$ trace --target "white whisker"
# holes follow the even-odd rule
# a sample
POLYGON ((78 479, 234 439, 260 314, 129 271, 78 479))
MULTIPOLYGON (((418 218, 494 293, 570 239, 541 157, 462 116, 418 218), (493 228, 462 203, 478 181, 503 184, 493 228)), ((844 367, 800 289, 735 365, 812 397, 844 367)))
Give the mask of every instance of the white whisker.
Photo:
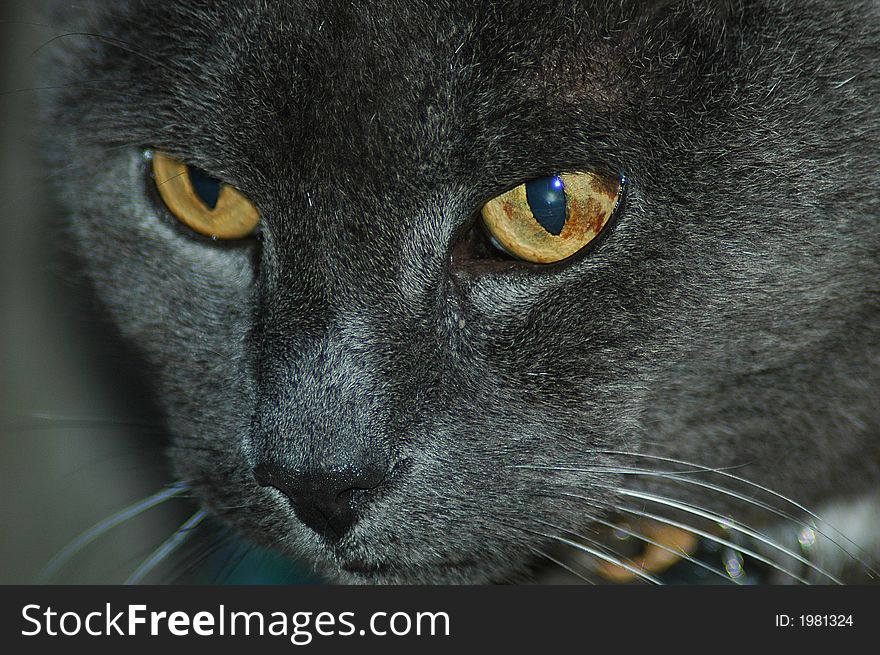
POLYGON ((808 581, 791 571, 746 547, 734 543, 693 526, 687 525, 668 518, 634 508, 618 505, 617 510, 626 513, 660 522, 695 534, 713 542, 749 556, 787 575, 803 584, 810 584, 808 581))
POLYGON ((192 534, 194 530, 207 516, 207 512, 200 510, 191 517, 150 555, 128 578, 124 584, 129 585, 139 584, 150 572, 183 544, 192 534))
MULTIPOLYGON (((625 569, 639 578, 653 584, 659 585, 663 584, 660 580, 649 574, 637 568, 626 563, 620 559, 602 552, 585 544, 574 541, 558 535, 553 535, 534 530, 524 529, 532 533, 558 542, 591 555, 607 562, 625 569)), ((545 525, 554 529, 568 531, 557 526, 541 521, 545 525)), ((598 546, 595 541, 589 538, 588 542, 598 546)), ((585 537, 578 535, 579 539, 585 537)))
POLYGON ((649 493, 634 491, 623 488, 617 488, 613 490, 622 495, 659 504, 707 519, 744 534, 796 560, 828 578, 837 584, 843 583, 830 573, 798 554, 780 545, 761 533, 755 531, 744 525, 733 520, 685 503, 669 499, 649 493))
MULTIPOLYGON (((622 451, 603 450, 595 452, 645 458, 704 469, 734 480, 740 483, 767 493, 785 502, 790 504, 816 521, 828 527, 863 554, 865 550, 846 536, 847 535, 839 530, 806 507, 787 497, 771 489, 721 469, 704 468, 699 465, 666 457, 622 451)), ((849 551, 844 550, 850 555, 849 551)), ((877 573, 871 569, 872 572, 877 573)))
MULTIPOLYGON (((642 475, 650 477, 658 477, 711 490, 723 495, 741 500, 745 503, 758 507, 787 520, 801 527, 809 529, 824 537, 856 562, 863 566, 866 571, 874 575, 880 575, 877 571, 859 557, 848 550, 836 540, 817 527, 815 523, 809 524, 799 518, 750 496, 733 491, 724 487, 700 480, 679 477, 674 474, 666 473, 660 473, 649 470, 635 469, 621 469, 605 469, 601 472, 610 472, 627 475, 642 475)), ((589 471, 595 471, 591 467, 589 471)))
POLYGON ((627 535, 659 548, 671 554, 675 555, 716 575, 727 581, 731 581, 737 584, 742 584, 737 580, 732 578, 720 570, 692 557, 687 553, 679 549, 675 549, 660 543, 641 533, 602 519, 594 515, 585 515, 587 519, 611 529, 619 531, 627 535))
POLYGON ((50 560, 37 577, 37 583, 45 583, 58 573, 67 562, 84 548, 109 531, 121 524, 160 504, 189 490, 189 485, 184 483, 177 483, 116 513, 96 524, 78 536, 50 560))
POLYGON ((602 450, 593 450, 597 454, 619 455, 658 461, 689 467, 689 470, 674 470, 670 471, 599 465, 573 466, 545 466, 517 465, 516 468, 529 468, 566 471, 650 476, 672 480, 709 489, 755 506, 814 531, 828 540, 854 561, 861 565, 871 577, 880 576, 879 572, 867 562, 824 531, 815 524, 810 524, 790 514, 750 496, 738 493, 729 489, 690 477, 678 477, 684 474, 701 473, 713 473, 719 475, 764 492, 789 504, 805 514, 814 521, 827 527, 857 551, 865 555, 865 550, 841 531, 809 509, 778 492, 742 477, 727 472, 742 465, 717 468, 707 467, 687 461, 661 456, 624 451, 602 450))
POLYGON ((544 558, 563 569, 567 571, 576 577, 591 585, 595 585, 596 583, 581 572, 575 570, 575 569, 554 557, 539 549, 534 547, 530 547, 530 550, 540 557, 544 558))

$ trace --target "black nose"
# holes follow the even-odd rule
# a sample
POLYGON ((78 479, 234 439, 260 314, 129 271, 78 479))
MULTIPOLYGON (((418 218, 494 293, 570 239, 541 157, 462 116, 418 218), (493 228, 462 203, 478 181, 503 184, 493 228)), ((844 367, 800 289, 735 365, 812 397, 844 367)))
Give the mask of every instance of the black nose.
POLYGON ((253 469, 254 477, 261 486, 271 486, 283 492, 293 503, 294 511, 301 521, 330 543, 335 544, 350 530, 357 520, 356 496, 379 486, 385 477, 385 469, 377 467, 350 468, 339 471, 318 470, 304 471, 291 471, 268 464, 260 464, 253 469))

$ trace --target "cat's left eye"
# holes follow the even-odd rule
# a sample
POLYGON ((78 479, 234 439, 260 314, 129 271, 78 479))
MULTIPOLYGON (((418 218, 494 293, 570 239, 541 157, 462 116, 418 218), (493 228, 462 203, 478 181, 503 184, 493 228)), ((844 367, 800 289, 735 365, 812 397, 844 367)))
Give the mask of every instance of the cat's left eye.
POLYGON ((530 263, 547 264, 559 262, 578 253, 597 238, 609 222, 618 204, 623 188, 623 178, 610 178, 594 173, 564 173, 534 179, 486 202, 481 211, 483 223, 496 246, 514 257, 530 263))
POLYGON ((254 232, 260 221, 260 214, 252 202, 240 191, 211 177, 198 169, 162 153, 154 152, 152 156, 153 175, 157 190, 169 211, 182 223, 194 231, 214 239, 233 240, 245 238, 254 232))

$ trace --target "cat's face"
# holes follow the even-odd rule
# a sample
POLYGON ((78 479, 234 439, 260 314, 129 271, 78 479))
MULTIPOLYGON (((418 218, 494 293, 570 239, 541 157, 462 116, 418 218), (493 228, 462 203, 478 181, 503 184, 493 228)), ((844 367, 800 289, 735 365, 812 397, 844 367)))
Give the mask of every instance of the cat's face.
POLYGON ((121 332, 141 352, 172 434, 172 465, 208 508, 257 541, 315 562, 327 574, 349 581, 428 582, 510 580, 557 536, 585 535, 594 518, 627 507, 669 516, 668 508, 626 494, 643 490, 750 521, 747 504, 699 487, 621 472, 658 462, 620 453, 652 454, 710 467, 740 467, 738 475, 806 503, 876 485, 878 419, 878 192, 877 35, 876 4, 828 15, 811 3, 783 12, 778 2, 612 3, 284 2, 114 2, 65 21, 101 37, 70 37, 53 71, 66 86, 55 93, 45 123, 55 162, 68 167, 61 190, 77 250, 121 332), (585 251, 557 265, 526 265, 496 250, 479 227, 481 206, 524 182, 566 170, 627 179, 612 225, 585 251), (158 195, 146 150, 162 151, 237 187, 261 212, 257 236, 227 243, 206 239, 176 221, 158 195))

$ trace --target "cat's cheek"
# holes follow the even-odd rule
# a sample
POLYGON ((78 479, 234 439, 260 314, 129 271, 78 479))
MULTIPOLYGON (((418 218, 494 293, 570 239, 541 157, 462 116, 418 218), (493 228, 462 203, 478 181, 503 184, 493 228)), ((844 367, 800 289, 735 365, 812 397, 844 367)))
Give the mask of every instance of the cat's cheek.
POLYGON ((103 164, 130 172, 121 182, 92 178, 95 194, 71 194, 68 198, 74 247, 99 299, 111 315, 122 336, 138 350, 151 366, 148 374, 168 416, 172 433, 190 441, 208 440, 232 445, 247 430, 252 410, 252 385, 245 360, 253 299, 253 272, 254 244, 240 248, 222 248, 207 240, 191 239, 174 226, 144 191, 143 163, 138 156, 118 154, 103 164))

